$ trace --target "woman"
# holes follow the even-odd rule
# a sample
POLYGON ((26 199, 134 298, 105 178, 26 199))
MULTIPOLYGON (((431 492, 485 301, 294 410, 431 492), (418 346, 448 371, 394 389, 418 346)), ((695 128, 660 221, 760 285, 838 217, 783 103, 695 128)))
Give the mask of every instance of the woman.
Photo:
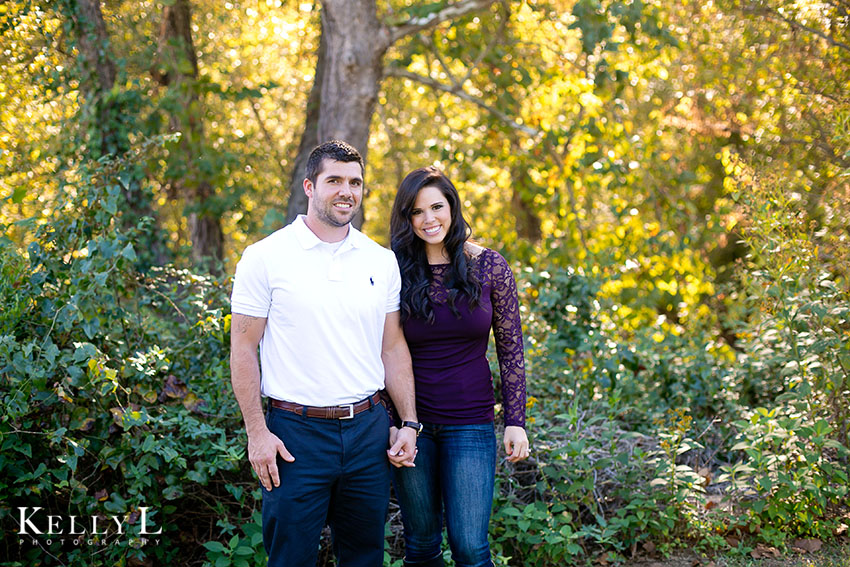
POLYGON ((500 254, 467 241, 471 229, 462 215, 459 194, 449 179, 435 167, 424 167, 409 173, 400 185, 391 214, 391 246, 398 260, 402 277, 401 314, 404 331, 412 357, 416 389, 417 413, 422 424, 414 468, 399 468, 394 471, 395 488, 402 512, 406 548, 405 565, 411 567, 434 567, 443 565, 441 549, 443 506, 452 558, 458 566, 492 566, 487 536, 494 488, 496 454, 493 383, 486 354, 491 326, 494 333, 500 369, 505 426, 504 445, 509 461, 515 462, 528 457, 528 442, 525 430, 525 377, 521 326, 516 286, 510 267, 500 254))

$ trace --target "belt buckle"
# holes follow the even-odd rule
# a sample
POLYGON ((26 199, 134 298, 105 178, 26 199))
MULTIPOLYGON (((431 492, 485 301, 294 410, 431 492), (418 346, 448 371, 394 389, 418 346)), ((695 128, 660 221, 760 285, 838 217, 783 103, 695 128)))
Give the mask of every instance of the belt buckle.
POLYGON ((344 404, 337 406, 340 408, 345 408, 347 407, 349 411, 349 415, 340 417, 338 419, 342 420, 353 419, 354 415, 354 405, 356 405, 352 403, 350 404, 344 404))

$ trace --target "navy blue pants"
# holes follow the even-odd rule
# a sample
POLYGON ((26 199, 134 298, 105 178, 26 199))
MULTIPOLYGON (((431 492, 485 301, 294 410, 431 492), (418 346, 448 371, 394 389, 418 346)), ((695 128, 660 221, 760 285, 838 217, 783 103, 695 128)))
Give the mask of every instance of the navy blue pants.
POLYGON ((497 449, 493 423, 470 425, 439 425, 424 423, 424 430, 417 440, 416 468, 394 468, 394 482, 404 525, 405 565, 425 564, 441 554, 443 519, 445 515, 447 536, 455 565, 459 567, 488 567, 492 565, 488 540, 488 530, 493 498, 497 449))
POLYGON ((266 420, 270 431, 281 439, 296 460, 290 464, 278 457, 281 485, 268 491, 263 488, 263 539, 271 567, 316 567, 321 532, 326 522, 331 528, 334 552, 338 567, 381 567, 383 563, 384 529, 389 503, 390 467, 386 453, 388 446, 389 421, 383 405, 377 405, 349 420, 310 418, 273 408, 268 412, 266 420))

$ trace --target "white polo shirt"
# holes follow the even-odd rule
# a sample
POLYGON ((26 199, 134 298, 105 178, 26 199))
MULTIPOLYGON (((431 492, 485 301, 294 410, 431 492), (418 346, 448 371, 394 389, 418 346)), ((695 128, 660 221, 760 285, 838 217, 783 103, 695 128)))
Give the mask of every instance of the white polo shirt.
POLYGON ((246 248, 236 270, 231 300, 233 313, 268 318, 260 345, 261 391, 264 396, 306 405, 325 406, 356 402, 384 387, 384 367, 380 356, 386 314, 398 310, 401 280, 395 255, 350 226, 348 237, 339 245, 324 243, 306 225, 302 214, 295 221, 260 241, 246 248))

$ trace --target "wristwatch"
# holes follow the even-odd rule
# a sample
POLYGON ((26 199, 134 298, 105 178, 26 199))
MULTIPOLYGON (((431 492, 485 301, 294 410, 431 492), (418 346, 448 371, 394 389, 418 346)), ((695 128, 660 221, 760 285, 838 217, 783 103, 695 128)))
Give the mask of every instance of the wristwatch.
POLYGON ((416 432, 416 436, 418 437, 422 431, 424 427, 421 423, 416 422, 412 421, 402 421, 401 427, 408 427, 413 428, 416 432))

